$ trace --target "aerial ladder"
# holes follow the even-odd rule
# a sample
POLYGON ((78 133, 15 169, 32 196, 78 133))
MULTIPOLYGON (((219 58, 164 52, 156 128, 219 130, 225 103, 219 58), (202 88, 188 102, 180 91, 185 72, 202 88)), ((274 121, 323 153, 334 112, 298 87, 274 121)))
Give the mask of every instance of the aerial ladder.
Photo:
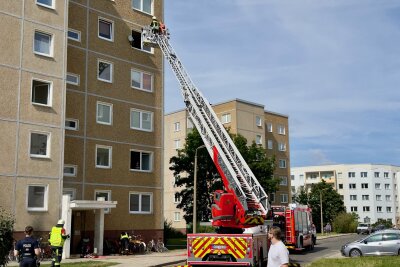
POLYGON ((270 208, 267 195, 262 187, 237 149, 229 135, 219 120, 208 101, 204 98, 187 73, 173 48, 169 42, 169 32, 165 28, 161 31, 153 29, 149 26, 143 28, 142 35, 143 44, 155 47, 159 47, 172 69, 176 77, 179 82, 181 91, 187 111, 193 123, 197 128, 206 147, 222 179, 226 191, 219 190, 214 193, 214 203, 212 206, 213 225, 216 229, 218 233, 242 233, 243 229, 253 227, 259 225, 263 225, 270 208))

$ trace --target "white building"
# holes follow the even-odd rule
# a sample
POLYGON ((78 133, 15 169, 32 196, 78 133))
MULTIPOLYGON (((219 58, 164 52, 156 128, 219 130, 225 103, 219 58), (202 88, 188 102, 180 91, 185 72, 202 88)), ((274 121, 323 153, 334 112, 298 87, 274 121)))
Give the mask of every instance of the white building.
POLYGON ((379 219, 390 220, 393 224, 400 225, 399 201, 400 189, 398 185, 400 180, 400 166, 377 164, 340 164, 338 165, 326 165, 318 166, 296 167, 291 167, 291 188, 293 198, 302 188, 308 189, 314 184, 318 183, 324 180, 335 188, 342 197, 347 212, 355 212, 359 215, 360 221, 374 223, 379 219))

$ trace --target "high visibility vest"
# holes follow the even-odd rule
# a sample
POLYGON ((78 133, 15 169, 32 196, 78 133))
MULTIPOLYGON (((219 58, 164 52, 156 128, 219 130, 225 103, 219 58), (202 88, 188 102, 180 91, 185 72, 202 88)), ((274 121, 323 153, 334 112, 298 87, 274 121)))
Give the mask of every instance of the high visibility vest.
POLYGON ((49 241, 51 246, 53 246, 62 247, 64 244, 64 240, 62 237, 62 229, 63 228, 54 226, 51 231, 50 239, 49 241))
POLYGON ((121 240, 125 238, 129 239, 129 238, 128 234, 124 234, 124 235, 121 234, 120 240, 121 240))

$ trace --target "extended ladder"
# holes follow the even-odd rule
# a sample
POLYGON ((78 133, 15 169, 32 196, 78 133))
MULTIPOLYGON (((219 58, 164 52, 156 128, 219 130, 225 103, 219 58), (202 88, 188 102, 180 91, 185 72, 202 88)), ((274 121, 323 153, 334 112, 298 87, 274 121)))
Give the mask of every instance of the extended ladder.
MULTIPOLYGON (((142 32, 143 44, 158 45, 166 58, 179 82, 183 98, 189 115, 199 132, 208 151, 219 171, 227 191, 233 193, 242 206, 246 217, 257 216, 261 216, 265 218, 270 208, 267 195, 244 160, 207 100, 203 97, 190 78, 169 42, 169 33, 160 34, 152 32, 151 27, 145 27, 142 32)), ((241 224, 246 224, 245 218, 242 218, 241 224)))

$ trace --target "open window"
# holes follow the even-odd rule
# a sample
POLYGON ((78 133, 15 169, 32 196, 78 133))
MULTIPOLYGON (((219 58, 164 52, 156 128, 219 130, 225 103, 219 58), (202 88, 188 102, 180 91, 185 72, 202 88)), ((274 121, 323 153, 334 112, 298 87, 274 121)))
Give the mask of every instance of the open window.
POLYGON ((131 37, 132 36, 131 42, 131 46, 134 48, 140 49, 151 53, 152 51, 152 50, 151 46, 145 45, 143 45, 142 36, 141 32, 140 32, 133 30, 132 31, 131 37))

